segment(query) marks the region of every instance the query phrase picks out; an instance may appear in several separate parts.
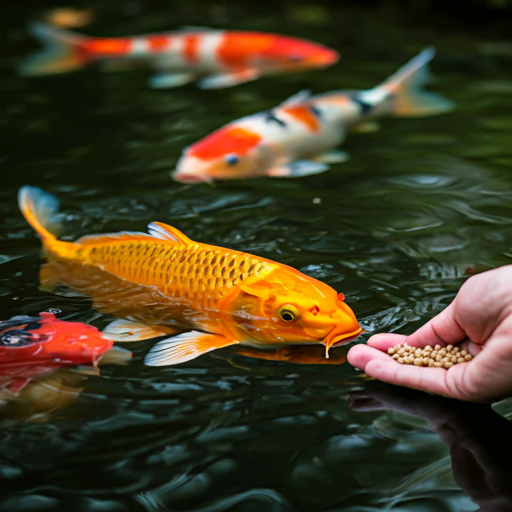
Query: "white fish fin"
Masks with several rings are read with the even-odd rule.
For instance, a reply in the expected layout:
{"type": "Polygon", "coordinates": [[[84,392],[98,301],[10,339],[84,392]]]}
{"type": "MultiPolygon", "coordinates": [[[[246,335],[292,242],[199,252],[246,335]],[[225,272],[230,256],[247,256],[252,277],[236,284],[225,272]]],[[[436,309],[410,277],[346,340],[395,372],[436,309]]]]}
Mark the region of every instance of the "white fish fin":
{"type": "Polygon", "coordinates": [[[350,131],[354,133],[373,133],[379,130],[380,130],[380,125],[378,122],[374,121],[366,121],[361,123],[360,123],[350,127],[350,131]]]}
{"type": "Polygon", "coordinates": [[[19,73],[24,76],[33,76],[67,72],[84,66],[89,60],[85,52],[77,51],[79,47],[88,37],[41,22],[37,22],[30,25],[30,32],[45,45],[43,49],[22,61],[18,68],[19,73]]]}
{"type": "Polygon", "coordinates": [[[310,90],[304,89],[293,95],[280,104],[280,107],[292,107],[300,105],[307,101],[311,98],[311,94],[310,90]]]}
{"type": "Polygon", "coordinates": [[[423,88],[428,79],[429,72],[428,65],[435,55],[435,49],[430,47],[425,49],[377,87],[359,94],[361,100],[375,106],[390,98],[389,113],[398,116],[426,116],[439,114],[452,110],[454,106],[453,102],[441,95],[428,91],[423,88]]]}
{"type": "Polygon", "coordinates": [[[163,330],[158,327],[122,319],[119,319],[109,324],[102,332],[105,337],[113,341],[124,342],[128,342],[139,341],[170,334],[169,329],[163,330]]]}
{"type": "Polygon", "coordinates": [[[155,75],[150,78],[148,83],[151,88],[159,89],[166,88],[172,88],[182,86],[195,80],[196,79],[196,75],[189,73],[160,73],[155,75]]]}
{"type": "Polygon", "coordinates": [[[163,340],[156,344],[147,355],[144,362],[149,366],[161,366],[178,364],[195,358],[210,351],[239,343],[239,340],[230,339],[222,335],[203,333],[195,331],[190,331],[179,335],[175,337],[163,340]]]}
{"type": "Polygon", "coordinates": [[[332,151],[327,151],[318,155],[313,159],[314,161],[326,164],[335,163],[341,163],[346,161],[349,159],[349,155],[347,152],[340,150],[330,150],[332,151]]]}
{"type": "Polygon", "coordinates": [[[100,359],[98,363],[99,365],[108,364],[125,365],[131,360],[133,356],[132,352],[126,349],[120,347],[114,346],[103,354],[100,359]]]}
{"type": "Polygon", "coordinates": [[[19,190],[18,197],[18,203],[21,211],[27,221],[35,230],[43,240],[54,240],[60,229],[62,214],[58,213],[59,207],[59,202],[57,198],[39,188],[30,186],[24,186],[19,190]]]}
{"type": "Polygon", "coordinates": [[[266,175],[270,177],[282,177],[291,178],[312,175],[321,173],[329,169],[329,165],[325,163],[312,161],[313,160],[297,160],[285,165],[271,169],[266,172],[266,175]]]}
{"type": "Polygon", "coordinates": [[[145,233],[139,232],[120,232],[116,233],[112,233],[92,235],[86,235],[82,237],[75,241],[75,243],[83,245],[106,243],[109,243],[116,240],[127,239],[144,239],[146,240],[151,239],[151,236],[145,233]]]}
{"type": "Polygon", "coordinates": [[[197,85],[201,89],[217,89],[229,87],[250,81],[257,79],[261,73],[255,69],[248,69],[234,73],[227,73],[210,75],[200,80],[197,85]]]}
{"type": "Polygon", "coordinates": [[[194,243],[194,242],[181,232],[177,229],[171,226],[164,223],[158,222],[153,222],[148,225],[148,230],[151,236],[159,239],[182,243],[187,245],[194,243]]]}

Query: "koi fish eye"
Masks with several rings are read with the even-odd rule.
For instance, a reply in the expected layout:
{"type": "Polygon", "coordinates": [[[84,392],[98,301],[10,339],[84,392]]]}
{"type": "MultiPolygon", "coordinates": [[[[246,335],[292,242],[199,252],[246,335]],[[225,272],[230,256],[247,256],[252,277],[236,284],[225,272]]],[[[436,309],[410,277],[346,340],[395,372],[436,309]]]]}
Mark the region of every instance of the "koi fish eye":
{"type": "Polygon", "coordinates": [[[286,305],[281,306],[279,310],[279,317],[285,322],[292,322],[297,318],[299,317],[299,313],[298,309],[294,306],[290,304],[286,304],[286,305]]]}
{"type": "Polygon", "coordinates": [[[225,157],[225,161],[228,165],[232,166],[236,165],[239,161],[239,157],[235,154],[229,154],[225,157]]]}
{"type": "MultiPolygon", "coordinates": [[[[11,347],[19,347],[26,346],[30,344],[35,342],[31,334],[23,330],[19,329],[11,329],[0,334],[0,346],[11,347]]],[[[44,340],[40,339],[39,342],[44,340]]]]}

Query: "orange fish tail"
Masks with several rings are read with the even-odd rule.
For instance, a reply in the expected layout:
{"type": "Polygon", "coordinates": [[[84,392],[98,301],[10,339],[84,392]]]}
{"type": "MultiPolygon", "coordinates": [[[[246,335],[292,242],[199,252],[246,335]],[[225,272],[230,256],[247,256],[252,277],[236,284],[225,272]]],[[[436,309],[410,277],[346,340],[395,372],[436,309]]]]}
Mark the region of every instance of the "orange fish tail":
{"type": "Polygon", "coordinates": [[[67,30],[57,28],[45,23],[38,22],[31,24],[30,29],[31,33],[44,44],[44,48],[21,63],[18,70],[21,75],[30,76],[62,73],[81,68],[90,61],[94,57],[87,50],[84,44],[90,39],[85,36],[79,35],[67,30]]]}
{"type": "Polygon", "coordinates": [[[60,216],[58,212],[59,205],[59,201],[53,196],[36,187],[24,186],[19,190],[18,197],[19,208],[27,221],[41,237],[44,245],[47,246],[58,241],[55,234],[60,226],[60,216]]]}

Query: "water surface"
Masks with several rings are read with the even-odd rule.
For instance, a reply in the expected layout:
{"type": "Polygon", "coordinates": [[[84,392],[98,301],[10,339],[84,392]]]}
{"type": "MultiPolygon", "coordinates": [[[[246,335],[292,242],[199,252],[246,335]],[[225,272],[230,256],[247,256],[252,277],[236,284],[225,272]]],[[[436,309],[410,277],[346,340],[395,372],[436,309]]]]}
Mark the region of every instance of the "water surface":
{"type": "MultiPolygon", "coordinates": [[[[251,5],[236,3],[133,1],[90,1],[98,19],[84,33],[114,36],[166,30],[188,25],[275,31],[316,40],[341,51],[343,59],[329,70],[266,78],[230,89],[204,92],[192,86],[157,92],[146,87],[147,69],[104,74],[97,66],[65,75],[27,79],[13,73],[16,60],[38,47],[26,31],[26,21],[40,17],[51,2],[0,7],[0,112],[1,226],[0,265],[1,318],[59,308],[62,317],[103,327],[112,319],[93,310],[90,300],[60,289],[52,293],[38,289],[41,244],[17,210],[15,195],[22,184],[37,185],[59,196],[67,216],[64,240],[92,233],[143,230],[153,220],[170,223],[195,240],[250,252],[293,266],[341,291],[363,325],[370,332],[395,331],[408,334],[445,307],[469,274],[512,262],[512,54],[506,54],[510,30],[505,15],[483,22],[475,11],[472,16],[442,15],[412,3],[408,9],[397,9],[392,2],[376,2],[362,8],[355,3],[339,7],[336,3],[251,5]],[[274,106],[303,88],[318,93],[341,88],[371,88],[427,45],[435,45],[439,53],[433,63],[435,89],[458,103],[455,112],[433,118],[385,119],[379,132],[351,135],[343,147],[352,157],[323,174],[295,180],[258,179],[193,186],[175,183],[168,177],[184,147],[230,120],[274,106]]],[[[34,390],[34,404],[10,406],[0,425],[0,509],[10,511],[74,510],[79,511],[264,511],[477,510],[483,493],[460,467],[471,467],[470,477],[482,467],[459,464],[473,453],[471,442],[452,465],[449,449],[473,438],[485,444],[497,430],[470,431],[470,416],[498,421],[487,409],[454,406],[452,402],[416,394],[401,395],[391,387],[368,384],[360,372],[347,365],[303,365],[249,358],[225,348],[176,367],[150,368],[141,363],[153,341],[129,345],[136,355],[128,366],[103,366],[100,375],[64,373],[49,383],[53,388],[63,386],[68,399],[47,405],[34,390]],[[458,437],[444,438],[439,424],[455,425],[458,437]]],[[[501,415],[512,418],[512,405],[507,400],[497,407],[501,415]]]]}

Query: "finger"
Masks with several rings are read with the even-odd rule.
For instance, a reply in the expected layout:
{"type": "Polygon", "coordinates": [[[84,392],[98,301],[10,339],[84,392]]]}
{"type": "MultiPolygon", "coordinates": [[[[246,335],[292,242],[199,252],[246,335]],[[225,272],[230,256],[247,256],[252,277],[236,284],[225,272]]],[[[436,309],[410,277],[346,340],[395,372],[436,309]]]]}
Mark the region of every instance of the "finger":
{"type": "Polygon", "coordinates": [[[482,346],[475,343],[468,339],[467,339],[461,343],[460,348],[465,350],[473,356],[475,357],[477,355],[482,351],[482,346]]]}
{"type": "Polygon", "coordinates": [[[379,350],[386,352],[390,348],[391,348],[397,345],[401,345],[407,340],[407,336],[403,335],[395,334],[381,333],[383,334],[377,334],[370,337],[367,342],[367,345],[379,350]]]}
{"type": "Polygon", "coordinates": [[[378,359],[389,360],[394,362],[390,356],[379,350],[368,346],[363,344],[359,344],[352,347],[347,354],[347,359],[349,363],[359,369],[364,370],[369,361],[374,359],[378,359]]]}
{"type": "Polygon", "coordinates": [[[422,347],[429,345],[434,345],[439,344],[443,346],[460,342],[467,338],[467,334],[457,322],[454,316],[454,303],[452,302],[448,307],[420,328],[414,333],[408,337],[407,342],[410,346],[422,347]]]}

